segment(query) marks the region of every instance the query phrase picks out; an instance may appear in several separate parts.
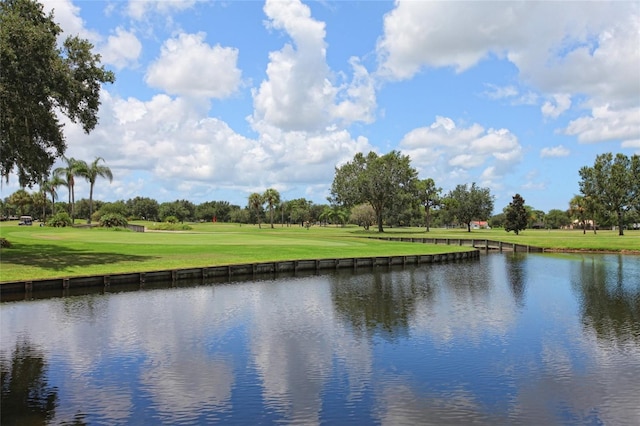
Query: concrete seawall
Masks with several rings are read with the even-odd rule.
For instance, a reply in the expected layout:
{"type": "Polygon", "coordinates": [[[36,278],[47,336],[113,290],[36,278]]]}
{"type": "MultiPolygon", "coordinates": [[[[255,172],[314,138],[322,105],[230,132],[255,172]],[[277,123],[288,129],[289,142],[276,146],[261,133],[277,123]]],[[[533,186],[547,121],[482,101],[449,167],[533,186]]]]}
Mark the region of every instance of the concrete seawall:
{"type": "Polygon", "coordinates": [[[268,274],[289,273],[295,273],[299,271],[321,271],[325,270],[350,268],[356,270],[360,268],[373,268],[383,266],[399,266],[438,263],[474,259],[478,259],[480,254],[478,249],[469,251],[438,254],[341,258],[279,261],[193,268],[176,269],[148,272],[126,273],[107,275],[69,277],[0,283],[0,296],[12,293],[29,293],[39,291],[52,291],[92,287],[101,288],[122,285],[136,285],[143,286],[148,283],[161,282],[176,282],[184,280],[205,282],[209,281],[229,281],[237,277],[260,277],[268,274]]]}
{"type": "Polygon", "coordinates": [[[448,245],[469,246],[477,249],[481,249],[486,251],[495,250],[500,252],[507,251],[527,253],[539,253],[544,252],[544,248],[514,243],[483,239],[445,238],[421,238],[399,237],[368,237],[370,238],[391,241],[396,241],[420,243],[440,245],[448,245]]]}

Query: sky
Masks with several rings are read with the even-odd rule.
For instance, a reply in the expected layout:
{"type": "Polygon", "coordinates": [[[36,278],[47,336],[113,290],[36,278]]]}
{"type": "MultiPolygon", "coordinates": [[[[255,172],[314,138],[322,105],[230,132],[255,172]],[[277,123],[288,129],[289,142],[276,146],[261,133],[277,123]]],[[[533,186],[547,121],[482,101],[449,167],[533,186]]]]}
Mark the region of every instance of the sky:
{"type": "MultiPolygon", "coordinates": [[[[51,10],[67,36],[78,35],[91,41],[106,68],[115,72],[116,82],[102,87],[98,127],[89,135],[64,118],[68,157],[91,161],[101,156],[114,174],[113,182],[97,180],[93,198],[107,202],[142,196],[162,202],[186,199],[197,204],[221,199],[245,207],[249,194],[275,187],[284,201],[303,197],[320,205],[327,202],[336,168],[351,160],[357,152],[385,154],[395,149],[408,156],[420,179],[432,178],[445,194],[457,185],[473,183],[491,189],[497,214],[518,192],[527,204],[538,210],[567,209],[570,198],[579,192],[579,168],[592,165],[598,153],[640,154],[640,1],[489,2],[485,1],[194,1],[98,1],[42,0],[46,12],[51,10]]],[[[18,188],[15,175],[0,188],[3,199],[18,188]]],[[[89,184],[77,181],[76,199],[89,197],[89,184]]],[[[59,190],[59,200],[66,200],[65,188],[59,190]]]]}

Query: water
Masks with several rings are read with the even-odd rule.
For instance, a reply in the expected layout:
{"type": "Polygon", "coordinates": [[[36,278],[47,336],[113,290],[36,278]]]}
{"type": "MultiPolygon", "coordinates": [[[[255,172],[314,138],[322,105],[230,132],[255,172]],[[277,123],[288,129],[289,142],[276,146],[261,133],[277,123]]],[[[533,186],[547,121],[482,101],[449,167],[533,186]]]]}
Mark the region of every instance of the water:
{"type": "Polygon", "coordinates": [[[611,255],[537,255],[491,254],[478,261],[367,271],[349,271],[257,281],[11,302],[0,304],[0,360],[2,372],[2,424],[306,424],[585,424],[640,425],[640,257],[611,255]]]}

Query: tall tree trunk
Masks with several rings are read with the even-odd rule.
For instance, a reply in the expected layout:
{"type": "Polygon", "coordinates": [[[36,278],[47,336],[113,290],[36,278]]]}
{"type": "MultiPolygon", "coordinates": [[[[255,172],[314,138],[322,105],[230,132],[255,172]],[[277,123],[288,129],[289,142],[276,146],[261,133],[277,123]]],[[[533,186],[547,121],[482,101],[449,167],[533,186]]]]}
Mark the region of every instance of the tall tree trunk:
{"type": "Polygon", "coordinates": [[[91,219],[93,211],[93,203],[92,198],[93,194],[94,182],[91,182],[90,185],[90,197],[89,204],[90,212],[88,220],[88,224],[91,224],[91,219]]]}
{"type": "Polygon", "coordinates": [[[383,225],[382,211],[380,208],[380,211],[376,212],[377,221],[378,225],[378,232],[384,232],[383,225]]]}
{"type": "Polygon", "coordinates": [[[468,232],[471,232],[471,227],[470,223],[472,222],[468,222],[467,225],[468,232]]]}
{"type": "Polygon", "coordinates": [[[426,232],[428,232],[431,230],[429,229],[430,223],[430,210],[428,206],[425,206],[426,218],[426,232]]]}
{"type": "Polygon", "coordinates": [[[617,213],[618,219],[619,236],[623,236],[624,235],[623,228],[623,212],[620,210],[619,209],[617,213]]]}

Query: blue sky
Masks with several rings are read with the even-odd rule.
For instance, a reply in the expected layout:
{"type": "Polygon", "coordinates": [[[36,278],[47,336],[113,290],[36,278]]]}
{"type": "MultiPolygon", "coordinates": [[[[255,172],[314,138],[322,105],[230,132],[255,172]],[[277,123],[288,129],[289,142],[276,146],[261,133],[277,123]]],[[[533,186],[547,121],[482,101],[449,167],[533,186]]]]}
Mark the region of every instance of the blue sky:
{"type": "MultiPolygon", "coordinates": [[[[108,68],[115,72],[117,83],[103,87],[99,126],[88,136],[72,123],[66,123],[67,155],[91,161],[99,155],[114,172],[114,182],[98,181],[94,197],[106,202],[146,195],[161,202],[184,198],[196,203],[221,199],[244,206],[249,194],[274,186],[285,200],[301,197],[325,204],[336,168],[360,152],[397,150],[409,155],[421,178],[432,177],[445,192],[460,184],[475,182],[492,189],[497,213],[518,193],[535,209],[567,208],[569,199],[578,192],[578,170],[604,152],[640,153],[640,2],[544,2],[228,1],[91,1],[43,0],[68,35],[77,34],[90,40],[108,68]]],[[[15,177],[2,187],[2,198],[17,190],[15,177]]],[[[76,185],[76,198],[88,198],[88,184],[76,185]]]]}

